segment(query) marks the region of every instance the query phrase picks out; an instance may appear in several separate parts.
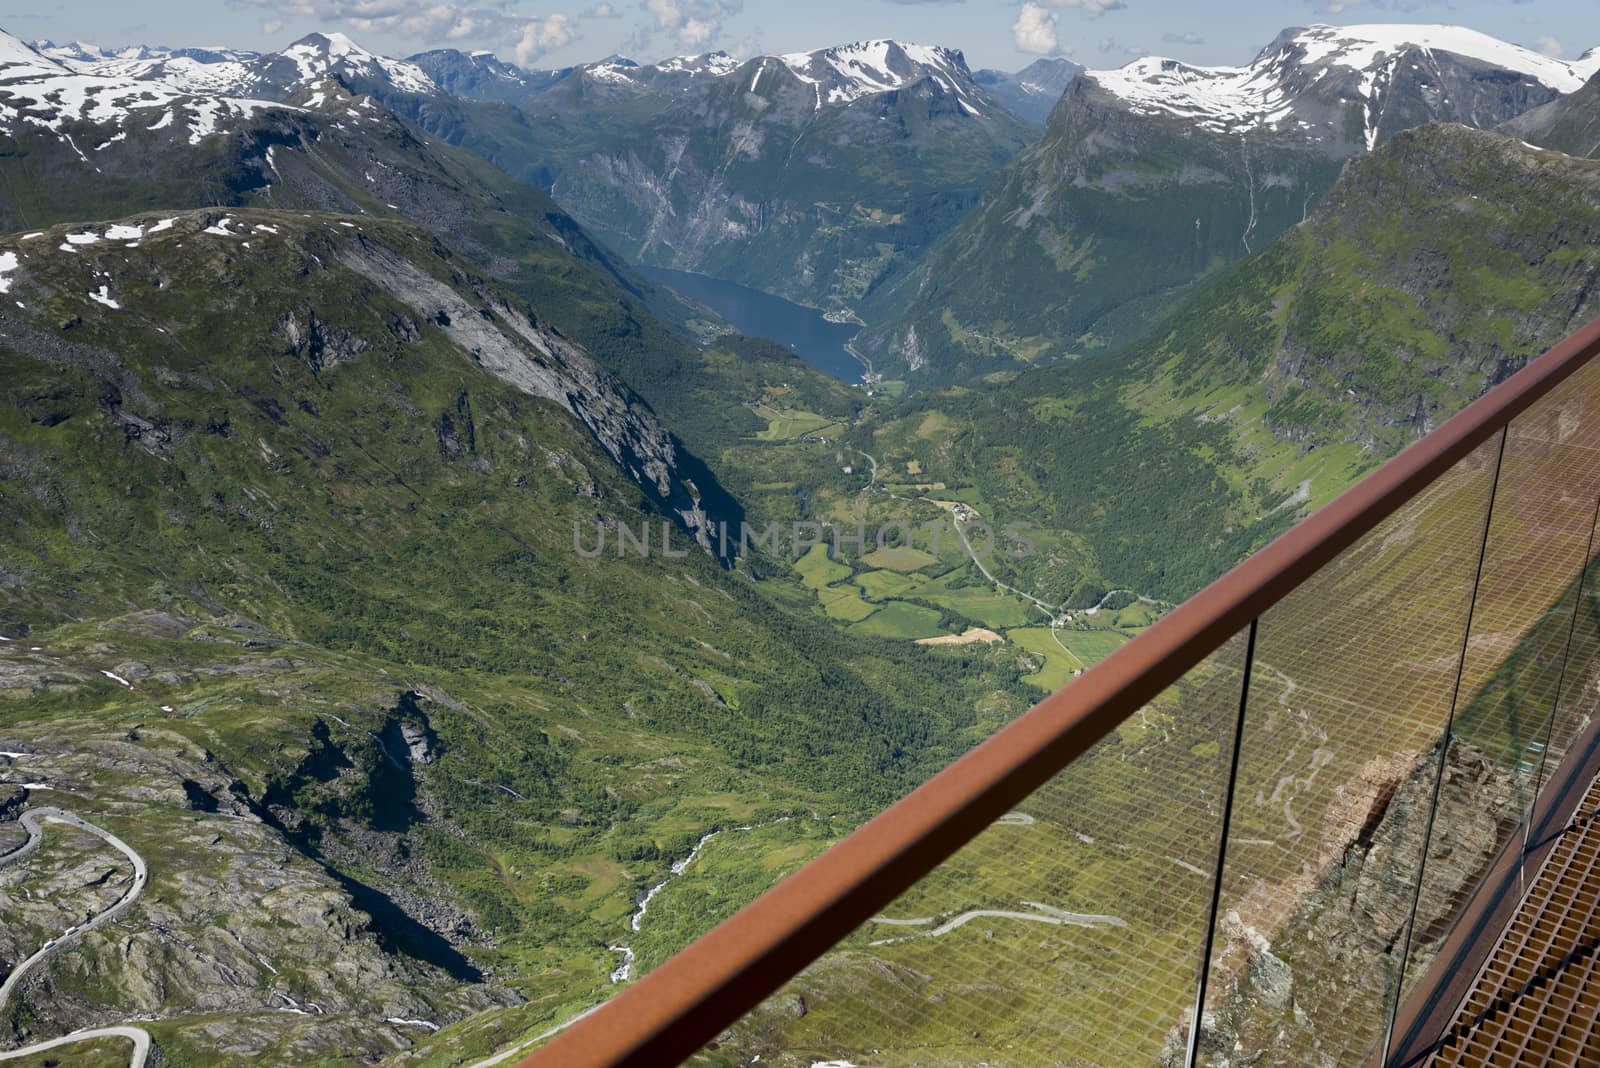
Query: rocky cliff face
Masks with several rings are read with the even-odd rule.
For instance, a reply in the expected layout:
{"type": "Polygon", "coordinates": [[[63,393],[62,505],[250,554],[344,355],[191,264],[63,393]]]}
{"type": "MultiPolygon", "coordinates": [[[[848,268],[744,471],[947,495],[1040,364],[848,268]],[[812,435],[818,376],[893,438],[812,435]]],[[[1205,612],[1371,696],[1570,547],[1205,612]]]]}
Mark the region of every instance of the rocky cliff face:
{"type": "Polygon", "coordinates": [[[1506,123],[1503,128],[1504,132],[1520,137],[1531,143],[1581,157],[1592,158],[1600,153],[1600,73],[1576,91],[1530,110],[1506,123]]]}
{"type": "MultiPolygon", "coordinates": [[[[300,259],[312,273],[345,273],[401,305],[378,323],[338,302],[286,307],[274,314],[270,343],[321,372],[355,359],[393,359],[397,350],[422,342],[424,331],[443,337],[458,356],[529,396],[553,402],[580,423],[618,467],[690,537],[709,550],[717,522],[739,517],[720,509],[728,500],[703,467],[687,476],[683,451],[652,411],[615,376],[523,306],[517,306],[487,282],[455,267],[448,252],[414,228],[368,221],[322,218],[308,224],[303,216],[212,211],[90,227],[66,241],[23,243],[7,254],[5,284],[16,308],[0,314],[0,339],[38,357],[99,363],[117,358],[76,345],[44,309],[88,292],[101,313],[125,313],[141,307],[146,285],[161,289],[180,269],[169,257],[190,257],[200,251],[213,258],[220,277],[239,285],[262,265],[300,259]],[[67,257],[55,245],[73,249],[67,257]]],[[[159,450],[170,440],[159,411],[125,372],[113,406],[142,447],[159,450]]],[[[68,330],[82,319],[73,315],[65,320],[68,330]]]]}
{"type": "MultiPolygon", "coordinates": [[[[1398,979],[1402,941],[1407,932],[1438,766],[1436,760],[1424,760],[1409,771],[1385,771],[1375,762],[1366,821],[1344,824],[1352,837],[1337,845],[1336,859],[1280,931],[1260,932],[1243,925],[1235,914],[1224,918],[1219,933],[1213,991],[1202,1034],[1203,1062],[1214,1066],[1266,1064],[1336,1066],[1356,1035],[1378,1036],[1398,979]]],[[[1433,961],[1459,909],[1491,866],[1526,801],[1515,774],[1469,744],[1458,741],[1451,747],[1440,792],[1406,973],[1409,988],[1433,961]]],[[[1170,1033],[1163,1065],[1182,1065],[1186,1026],[1170,1033]]]]}
{"type": "MultiPolygon", "coordinates": [[[[376,1060],[458,1017],[520,1000],[510,990],[485,982],[459,951],[484,938],[438,883],[396,866],[395,835],[373,830],[391,813],[371,798],[384,763],[378,738],[346,720],[385,723],[381,709],[345,709],[345,714],[309,723],[307,737],[280,736],[288,751],[304,753],[281,777],[252,785],[260,766],[206,749],[168,728],[99,731],[70,716],[1,734],[0,748],[26,754],[0,758],[0,772],[26,775],[28,805],[59,805],[118,834],[143,858],[150,876],[135,917],[108,937],[86,937],[29,977],[5,1011],[8,1044],[32,1042],[79,1028],[163,1015],[228,1018],[228,1027],[180,1022],[157,1040],[167,1056],[263,1063],[276,1058],[376,1060]],[[364,883],[342,875],[340,865],[368,873],[364,883]]],[[[125,858],[88,833],[49,825],[51,833],[28,862],[0,868],[7,923],[0,925],[0,960],[10,965],[114,903],[130,886],[134,874],[125,858]]],[[[259,656],[233,665],[293,687],[297,667],[259,656]]],[[[5,833],[14,811],[0,815],[0,850],[16,844],[5,833]]]]}
{"type": "Polygon", "coordinates": [[[483,283],[467,280],[470,296],[441,281],[385,243],[360,241],[338,249],[339,261],[415,311],[420,321],[435,324],[462,351],[495,377],[523,392],[558,404],[588,429],[607,454],[700,545],[710,552],[720,522],[737,517],[707,513],[699,489],[681,470],[679,446],[653,413],[616,377],[524,309],[518,309],[483,283]]]}
{"type": "Polygon", "coordinates": [[[468,110],[417,108],[412,118],[424,127],[482,153],[513,172],[545,185],[566,210],[624,255],[647,263],[726,277],[800,302],[833,308],[850,306],[955,222],[1002,163],[1032,138],[1027,126],[976,83],[959,52],[881,41],[794,55],[757,57],[741,63],[718,53],[644,66],[615,60],[578,68],[523,104],[526,128],[499,121],[493,139],[468,110]]]}

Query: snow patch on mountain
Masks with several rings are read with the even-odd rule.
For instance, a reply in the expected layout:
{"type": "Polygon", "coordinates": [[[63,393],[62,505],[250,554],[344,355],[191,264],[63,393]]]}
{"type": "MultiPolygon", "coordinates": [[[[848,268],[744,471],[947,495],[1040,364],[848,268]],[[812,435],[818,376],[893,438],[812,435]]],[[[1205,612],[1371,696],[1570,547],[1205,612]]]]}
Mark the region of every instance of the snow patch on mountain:
{"type": "Polygon", "coordinates": [[[1272,71],[1253,67],[1196,67],[1160,57],[1142,57],[1115,71],[1087,71],[1085,75],[1130,105],[1133,111],[1146,114],[1169,114],[1190,119],[1209,129],[1225,131],[1242,125],[1274,125],[1292,112],[1292,100],[1272,71]]]}
{"type": "Polygon", "coordinates": [[[692,76],[704,73],[716,77],[728,75],[740,68],[743,64],[722,50],[697,56],[674,57],[656,65],[656,69],[665,73],[686,73],[692,76]]]}
{"type": "Polygon", "coordinates": [[[817,85],[829,104],[846,104],[866,96],[898,89],[929,77],[956,95],[969,111],[975,113],[967,96],[972,77],[960,52],[952,49],[886,40],[872,40],[807,52],[790,53],[774,57],[801,80],[817,85]]]}

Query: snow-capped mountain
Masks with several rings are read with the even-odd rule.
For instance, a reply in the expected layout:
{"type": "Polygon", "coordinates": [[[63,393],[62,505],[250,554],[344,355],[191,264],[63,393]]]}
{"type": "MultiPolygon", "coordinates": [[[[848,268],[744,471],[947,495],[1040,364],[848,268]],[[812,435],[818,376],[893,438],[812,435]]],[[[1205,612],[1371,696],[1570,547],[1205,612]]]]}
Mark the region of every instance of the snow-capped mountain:
{"type": "Polygon", "coordinates": [[[970,88],[974,84],[962,53],[957,50],[885,40],[876,40],[778,57],[796,76],[817,86],[823,102],[830,104],[847,103],[868,95],[902,88],[919,80],[928,79],[957,95],[965,105],[972,106],[970,88]]]}
{"type": "Polygon", "coordinates": [[[1350,113],[1359,115],[1360,141],[1353,147],[1369,149],[1385,136],[1423,121],[1452,121],[1490,127],[1561,93],[1575,91],[1600,65],[1600,50],[1592,50],[1574,62],[1551,58],[1463,27],[1442,25],[1376,25],[1300,27],[1284,31],[1246,67],[1199,67],[1160,57],[1143,57],[1118,69],[1089,71],[1084,76],[1138,114],[1178,117],[1206,130],[1225,133],[1260,128],[1300,131],[1319,139],[1346,139],[1350,113]]]}
{"type": "Polygon", "coordinates": [[[739,60],[722,51],[672,58],[647,66],[619,57],[580,66],[572,72],[580,79],[640,91],[677,88],[697,80],[748,79],[747,92],[758,92],[764,76],[779,75],[805,84],[813,96],[813,109],[849,104],[876,94],[900,90],[925,81],[954,96],[961,107],[976,115],[987,105],[960,50],[888,40],[872,40],[815,50],[739,60]]]}
{"type": "Polygon", "coordinates": [[[416,63],[384,57],[364,49],[343,33],[313,33],[276,52],[261,54],[199,49],[132,49],[108,51],[79,43],[69,47],[76,58],[67,59],[73,68],[84,73],[156,82],[181,91],[282,100],[334,77],[359,92],[379,87],[403,93],[432,94],[440,89],[416,63]]]}
{"type": "Polygon", "coordinates": [[[15,37],[0,31],[0,130],[17,137],[29,129],[48,130],[71,145],[84,162],[90,161],[84,150],[98,151],[129,138],[130,134],[167,130],[183,132],[192,144],[262,110],[279,106],[269,101],[204,94],[131,78],[92,72],[83,65],[68,66],[35,50],[15,37]],[[72,137],[79,124],[93,124],[97,144],[80,146],[72,137]]]}

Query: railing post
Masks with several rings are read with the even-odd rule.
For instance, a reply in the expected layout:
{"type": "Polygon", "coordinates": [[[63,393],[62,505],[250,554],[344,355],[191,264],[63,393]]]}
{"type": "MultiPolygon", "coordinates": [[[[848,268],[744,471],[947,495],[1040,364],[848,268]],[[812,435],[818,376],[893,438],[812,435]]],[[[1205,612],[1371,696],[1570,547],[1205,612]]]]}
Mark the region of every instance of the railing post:
{"type": "Polygon", "coordinates": [[[1249,627],[1231,757],[1207,919],[1203,936],[1196,995],[1188,1040],[1185,1063],[1188,1068],[1196,1068],[1199,1037],[1203,1023],[1203,1014],[1221,894],[1224,868],[1239,766],[1242,741],[1259,621],[1258,617],[1252,619],[1249,627]]]}

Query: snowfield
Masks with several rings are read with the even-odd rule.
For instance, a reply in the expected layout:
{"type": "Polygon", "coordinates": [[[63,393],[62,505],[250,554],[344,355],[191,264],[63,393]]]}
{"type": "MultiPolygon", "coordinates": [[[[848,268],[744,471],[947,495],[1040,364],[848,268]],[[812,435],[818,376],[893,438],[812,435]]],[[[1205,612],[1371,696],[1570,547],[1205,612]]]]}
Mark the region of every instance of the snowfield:
{"type": "Polygon", "coordinates": [[[283,107],[270,101],[200,96],[156,82],[142,81],[69,67],[38,52],[11,35],[0,31],[0,132],[15,133],[27,125],[48,130],[73,144],[65,129],[71,123],[84,122],[114,129],[102,147],[121,139],[136,121],[143,130],[158,130],[178,120],[188,128],[190,142],[195,144],[235,120],[247,118],[259,111],[283,107]]]}

